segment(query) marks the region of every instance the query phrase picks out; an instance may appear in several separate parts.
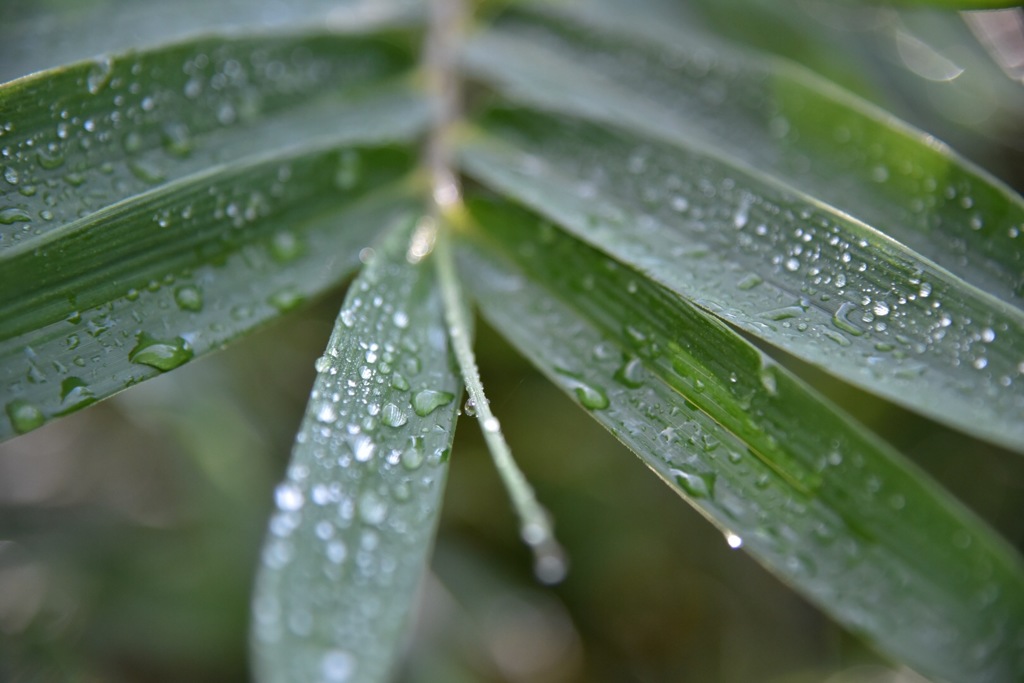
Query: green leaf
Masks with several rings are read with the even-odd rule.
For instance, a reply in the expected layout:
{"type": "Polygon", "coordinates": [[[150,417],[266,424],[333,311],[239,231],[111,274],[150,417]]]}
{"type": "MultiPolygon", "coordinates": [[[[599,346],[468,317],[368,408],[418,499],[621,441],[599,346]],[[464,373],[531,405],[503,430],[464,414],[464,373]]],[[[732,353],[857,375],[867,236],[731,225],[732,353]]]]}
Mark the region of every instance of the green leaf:
{"type": "Polygon", "coordinates": [[[1015,553],[911,464],[718,321],[633,271],[572,239],[527,212],[496,201],[476,200],[469,204],[474,226],[460,260],[481,304],[481,312],[533,362],[642,459],[655,473],[726,533],[730,545],[743,547],[775,574],[877,648],[927,674],[954,681],[1002,681],[1012,679],[1024,663],[1024,567],[1015,553]]]}
{"type": "Polygon", "coordinates": [[[324,355],[317,362],[318,374],[284,482],[276,490],[277,509],[271,521],[254,601],[254,643],[258,680],[267,682],[312,681],[386,681],[400,648],[434,533],[462,387],[449,352],[441,302],[430,261],[411,266],[406,260],[412,220],[390,232],[368,266],[351,287],[324,355]],[[428,392],[430,401],[418,400],[428,392]]]}
{"type": "Polygon", "coordinates": [[[0,25],[0,82],[42,70],[92,57],[192,37],[196,34],[228,30],[234,33],[264,33],[286,26],[322,31],[325,26],[337,32],[415,19],[421,4],[418,0],[290,0],[286,3],[270,0],[178,0],[172,4],[131,0],[4,0],[4,20],[0,25]]]}
{"type": "Polygon", "coordinates": [[[553,8],[543,10],[559,16],[559,21],[517,12],[506,15],[495,30],[483,33],[467,50],[469,69],[514,100],[631,129],[668,143],[707,152],[785,184],[858,219],[900,241],[950,271],[1017,306],[1024,305],[1024,198],[935,140],[790,62],[761,55],[756,61],[685,27],[673,41],[634,36],[616,25],[615,31],[583,12],[553,8]]]}
{"type": "Polygon", "coordinates": [[[478,119],[481,133],[469,138],[463,156],[468,172],[477,179],[520,200],[578,236],[731,323],[854,384],[981,437],[1017,450],[1024,450],[1024,393],[1018,390],[1024,370],[1024,313],[975,289],[872,228],[749,169],[726,162],[705,150],[682,147],[623,130],[533,111],[497,109],[478,119]]]}
{"type": "Polygon", "coordinates": [[[31,429],[213,349],[343,280],[376,231],[417,204],[408,184],[416,159],[409,149],[379,143],[412,140],[428,119],[425,102],[398,75],[412,67],[404,37],[315,37],[192,42],[134,56],[69,67],[12,83],[0,90],[0,107],[16,116],[8,132],[0,215],[0,386],[4,387],[6,419],[0,419],[0,438],[31,429]],[[148,88],[135,88],[135,71],[150,75],[148,88]],[[324,95],[323,86],[333,79],[344,86],[324,95]]]}

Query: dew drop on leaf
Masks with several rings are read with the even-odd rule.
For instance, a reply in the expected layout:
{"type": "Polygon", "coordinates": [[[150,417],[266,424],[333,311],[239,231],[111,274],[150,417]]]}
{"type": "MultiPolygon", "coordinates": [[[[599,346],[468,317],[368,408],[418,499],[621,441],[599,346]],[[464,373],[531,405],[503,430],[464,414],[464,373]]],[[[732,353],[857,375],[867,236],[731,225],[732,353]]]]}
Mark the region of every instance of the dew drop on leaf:
{"type": "Polygon", "coordinates": [[[174,293],[175,302],[179,308],[184,311],[197,312],[201,311],[203,307],[203,299],[201,290],[193,285],[186,285],[176,289],[174,293]]]}
{"type": "Polygon", "coordinates": [[[31,222],[31,218],[30,214],[22,209],[15,207],[10,207],[6,208],[0,209],[0,224],[9,225],[21,222],[31,222]]]}
{"type": "Polygon", "coordinates": [[[19,434],[23,434],[39,427],[44,423],[45,418],[41,410],[33,404],[23,400],[16,400],[6,404],[6,412],[15,431],[19,434]]]}
{"type": "Polygon", "coordinates": [[[414,410],[417,415],[423,417],[431,413],[438,408],[451,403],[454,399],[454,395],[448,392],[426,389],[416,393],[412,400],[412,405],[414,410]]]}
{"type": "Polygon", "coordinates": [[[677,469],[671,469],[670,473],[680,487],[693,498],[712,498],[715,477],[714,473],[698,474],[692,473],[677,469]]]}
{"type": "Polygon", "coordinates": [[[138,336],[138,343],[129,353],[129,360],[133,363],[150,366],[162,371],[168,371],[178,367],[189,361],[194,355],[192,350],[185,341],[179,337],[169,341],[157,340],[143,333],[138,336]]]}

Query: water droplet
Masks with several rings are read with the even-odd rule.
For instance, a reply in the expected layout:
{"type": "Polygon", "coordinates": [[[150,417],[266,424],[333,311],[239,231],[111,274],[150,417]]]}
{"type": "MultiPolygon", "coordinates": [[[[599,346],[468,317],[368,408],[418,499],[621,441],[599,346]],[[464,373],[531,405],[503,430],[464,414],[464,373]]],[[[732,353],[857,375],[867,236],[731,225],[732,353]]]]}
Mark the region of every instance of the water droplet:
{"type": "Polygon", "coordinates": [[[380,421],[385,425],[392,427],[399,427],[407,423],[408,419],[406,413],[393,403],[388,403],[382,408],[380,421]]]}
{"type": "Polygon", "coordinates": [[[360,497],[358,505],[358,510],[360,518],[364,523],[372,525],[379,525],[384,521],[387,515],[388,507],[387,502],[379,496],[374,491],[365,491],[360,497]]]}
{"type": "Polygon", "coordinates": [[[743,545],[743,541],[741,537],[731,532],[727,532],[725,535],[725,539],[730,548],[734,549],[738,549],[743,545]]]}
{"type": "Polygon", "coordinates": [[[424,460],[424,456],[422,450],[414,446],[411,446],[401,453],[400,459],[402,466],[406,469],[412,471],[418,469],[422,464],[424,460]]]}
{"type": "Polygon", "coordinates": [[[746,291],[751,289],[763,283],[763,279],[759,276],[755,274],[748,274],[739,280],[736,285],[738,289],[746,291]]]}
{"type": "Polygon", "coordinates": [[[340,650],[330,650],[323,657],[321,661],[321,675],[326,683],[346,683],[351,680],[356,670],[357,662],[355,658],[350,653],[340,650]]]}
{"type": "Polygon", "coordinates": [[[89,69],[86,79],[87,88],[89,93],[95,95],[101,92],[111,80],[113,68],[113,61],[108,57],[104,57],[93,62],[89,69]]]}
{"type": "Polygon", "coordinates": [[[197,312],[201,311],[203,307],[203,299],[201,290],[198,287],[190,285],[186,285],[177,288],[174,293],[175,302],[179,308],[184,311],[197,312]]]}
{"type": "Polygon", "coordinates": [[[677,469],[671,469],[670,474],[681,488],[692,497],[697,498],[709,498],[713,497],[713,490],[715,478],[715,474],[710,472],[702,474],[696,474],[677,469]]]}
{"type": "Polygon", "coordinates": [[[633,357],[627,357],[622,366],[619,367],[614,375],[615,380],[627,387],[636,388],[643,386],[644,380],[644,367],[642,362],[639,358],[633,357]]]}
{"type": "Polygon", "coordinates": [[[850,302],[843,302],[833,316],[832,321],[836,327],[846,332],[855,336],[860,336],[864,334],[864,330],[860,327],[849,320],[849,314],[858,309],[857,306],[850,302]]]}
{"type": "Polygon", "coordinates": [[[181,123],[171,123],[164,126],[161,135],[161,143],[163,147],[169,154],[180,157],[184,157],[190,154],[194,146],[190,131],[188,127],[181,123]]]}
{"type": "Polygon", "coordinates": [[[355,459],[360,462],[367,462],[372,458],[376,450],[376,445],[371,438],[365,435],[357,435],[352,438],[350,443],[355,459]]]}
{"type": "Polygon", "coordinates": [[[500,431],[500,424],[499,420],[495,417],[491,416],[483,420],[482,427],[485,432],[494,433],[500,431]]]}
{"type": "Polygon", "coordinates": [[[593,410],[600,410],[605,409],[611,404],[604,390],[600,387],[589,384],[585,382],[575,373],[563,369],[555,368],[556,371],[564,378],[569,388],[573,390],[580,403],[586,408],[593,410]]]}
{"type": "Polygon", "coordinates": [[[409,316],[403,311],[396,311],[392,317],[394,323],[396,327],[400,329],[404,329],[408,326],[409,322],[409,316]]]}
{"type": "Polygon", "coordinates": [[[300,256],[303,250],[303,245],[300,239],[293,233],[289,231],[281,231],[274,234],[271,240],[269,247],[271,257],[280,263],[286,263],[292,261],[300,256]]]}
{"type": "Polygon", "coordinates": [[[455,399],[454,395],[448,392],[426,389],[416,393],[412,400],[413,409],[417,415],[423,417],[428,415],[441,406],[447,405],[455,399]]]}
{"type": "Polygon", "coordinates": [[[71,376],[64,379],[61,384],[61,409],[57,414],[62,416],[80,409],[92,404],[96,402],[96,399],[85,381],[78,377],[71,376]]]}
{"type": "Polygon", "coordinates": [[[29,213],[22,209],[15,207],[7,207],[9,208],[0,209],[0,224],[9,225],[20,222],[31,222],[32,219],[29,213]]]}
{"type": "Polygon", "coordinates": [[[63,165],[65,160],[63,154],[57,146],[54,150],[38,150],[36,155],[38,164],[44,169],[49,170],[53,170],[58,168],[63,165]]]}
{"type": "Polygon", "coordinates": [[[282,313],[295,309],[304,301],[305,297],[296,287],[288,286],[272,294],[268,299],[269,304],[282,313]]]}
{"type": "Polygon", "coordinates": [[[129,360],[134,363],[150,366],[162,371],[168,371],[178,367],[191,360],[194,354],[192,350],[184,339],[178,337],[170,341],[160,341],[143,333],[138,336],[138,343],[129,353],[129,360]]]}
{"type": "Polygon", "coordinates": [[[20,176],[17,170],[13,167],[9,166],[5,168],[3,176],[8,183],[12,185],[17,185],[19,182],[20,176]]]}
{"type": "Polygon", "coordinates": [[[128,168],[136,178],[146,183],[151,184],[162,182],[166,177],[163,171],[154,163],[150,161],[141,159],[136,159],[128,163],[128,168]]]}
{"type": "Polygon", "coordinates": [[[330,424],[336,421],[338,416],[337,411],[333,404],[329,402],[325,402],[317,411],[316,418],[319,422],[326,424],[330,424]]]}
{"type": "Polygon", "coordinates": [[[45,418],[41,410],[34,405],[24,400],[19,399],[11,402],[6,405],[6,412],[16,433],[23,434],[39,427],[44,423],[45,418]]]}
{"type": "Polygon", "coordinates": [[[358,152],[351,150],[344,150],[339,154],[338,165],[335,175],[335,183],[338,188],[344,190],[350,190],[358,184],[361,178],[361,160],[358,152]]]}
{"type": "Polygon", "coordinates": [[[285,482],[277,486],[275,493],[275,501],[279,509],[285,511],[295,511],[301,509],[305,501],[304,495],[298,485],[292,482],[285,482]]]}
{"type": "MultiPolygon", "coordinates": [[[[407,391],[410,389],[410,385],[403,375],[399,373],[393,373],[391,381],[391,386],[400,391],[407,391]]],[[[414,410],[415,408],[415,402],[414,404],[414,410]]],[[[419,414],[418,410],[416,414],[419,414]]]]}
{"type": "Polygon", "coordinates": [[[463,411],[467,416],[472,417],[476,417],[477,411],[475,400],[471,397],[466,399],[466,401],[463,407],[463,411]]]}

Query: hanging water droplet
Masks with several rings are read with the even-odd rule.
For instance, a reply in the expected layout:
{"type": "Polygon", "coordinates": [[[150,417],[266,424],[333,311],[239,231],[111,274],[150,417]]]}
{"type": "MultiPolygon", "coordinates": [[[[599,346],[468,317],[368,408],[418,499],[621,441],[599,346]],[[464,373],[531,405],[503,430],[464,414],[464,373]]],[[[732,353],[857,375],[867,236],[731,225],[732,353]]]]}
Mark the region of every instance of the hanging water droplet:
{"type": "Polygon", "coordinates": [[[192,359],[194,353],[185,340],[179,337],[169,341],[158,340],[143,333],[137,336],[138,343],[129,353],[129,360],[134,363],[150,366],[162,371],[168,371],[178,367],[192,359]]]}
{"type": "Polygon", "coordinates": [[[9,402],[6,406],[6,412],[16,433],[23,434],[39,427],[45,422],[45,418],[41,410],[34,405],[24,400],[19,399],[9,402]]]}
{"type": "Polygon", "coordinates": [[[203,299],[201,290],[198,287],[190,285],[186,285],[177,288],[174,293],[175,302],[179,308],[184,311],[197,312],[201,311],[203,307],[203,299]]]}
{"type": "Polygon", "coordinates": [[[738,549],[743,545],[743,541],[741,537],[736,534],[728,531],[725,535],[725,539],[730,548],[734,549],[738,549]]]}

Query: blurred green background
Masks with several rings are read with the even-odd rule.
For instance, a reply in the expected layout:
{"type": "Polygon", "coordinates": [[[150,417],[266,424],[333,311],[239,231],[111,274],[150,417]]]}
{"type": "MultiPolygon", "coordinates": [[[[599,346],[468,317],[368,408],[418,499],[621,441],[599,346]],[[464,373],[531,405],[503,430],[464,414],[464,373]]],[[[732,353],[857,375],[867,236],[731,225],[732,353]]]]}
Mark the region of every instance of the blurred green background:
{"type": "MultiPolygon", "coordinates": [[[[247,680],[247,627],[250,586],[274,488],[283,470],[314,374],[313,363],[326,342],[344,292],[338,291],[232,347],[0,447],[0,682],[227,682],[247,680]]],[[[556,520],[557,532],[571,559],[570,575],[562,585],[547,589],[534,582],[529,551],[518,539],[516,521],[473,421],[463,416],[456,443],[438,544],[399,677],[403,683],[526,682],[532,683],[706,681],[729,683],[913,683],[920,678],[878,658],[738,551],[608,435],[481,324],[477,346],[487,389],[520,463],[556,520]]],[[[956,15],[854,9],[841,3],[776,3],[769,0],[695,2],[693,11],[728,36],[799,59],[948,140],[1019,188],[1024,184],[1024,92],[956,15]],[[906,49],[917,41],[964,70],[954,79],[935,80],[906,49]]],[[[834,382],[792,361],[791,366],[925,468],[1018,547],[1024,548],[1024,461],[834,382]]]]}

